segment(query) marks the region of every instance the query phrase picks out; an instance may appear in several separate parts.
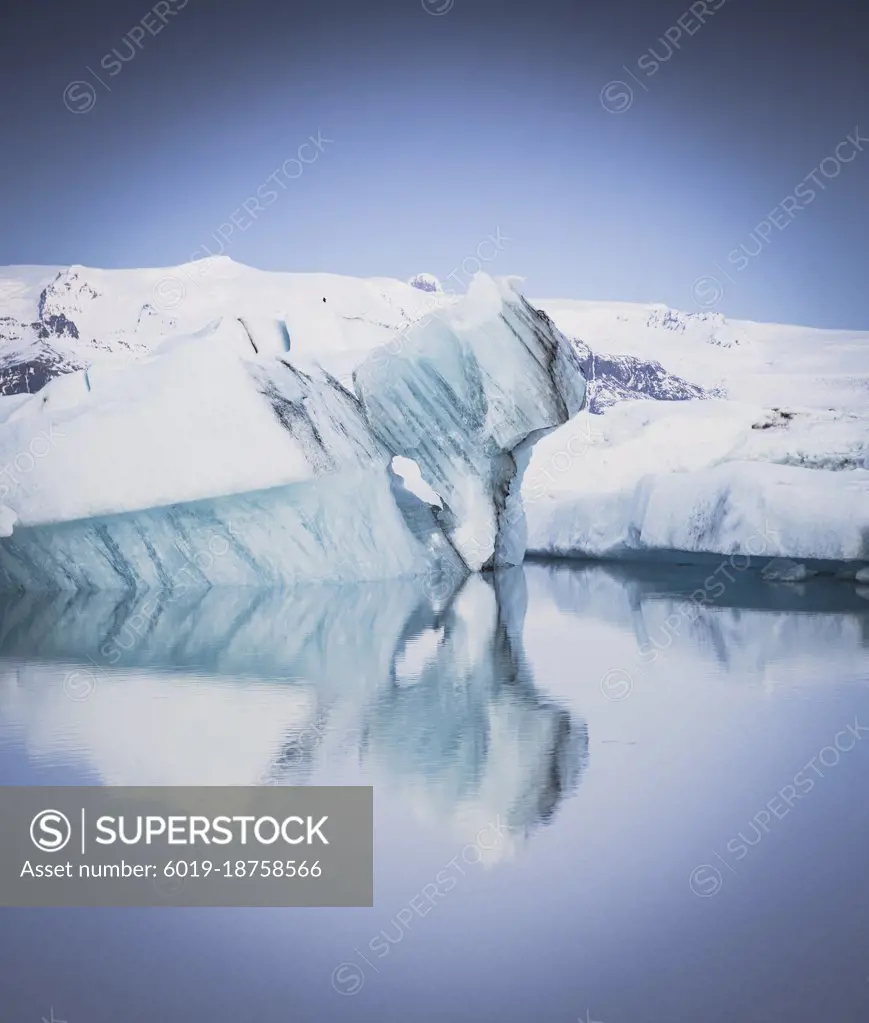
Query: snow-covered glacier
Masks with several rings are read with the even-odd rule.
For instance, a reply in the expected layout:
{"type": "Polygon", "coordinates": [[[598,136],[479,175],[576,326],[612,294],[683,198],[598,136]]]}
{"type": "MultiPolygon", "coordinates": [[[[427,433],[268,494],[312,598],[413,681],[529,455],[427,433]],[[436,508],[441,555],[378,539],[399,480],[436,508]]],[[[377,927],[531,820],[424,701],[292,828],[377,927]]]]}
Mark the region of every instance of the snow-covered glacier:
{"type": "Polygon", "coordinates": [[[839,563],[835,570],[853,577],[869,559],[869,337],[862,333],[727,321],[719,314],[684,314],[656,307],[558,301],[541,302],[564,332],[596,349],[619,349],[629,360],[659,360],[702,388],[701,401],[668,386],[661,395],[627,395],[592,416],[583,413],[545,438],[536,446],[523,482],[523,503],[528,525],[528,550],[541,556],[597,558],[634,557],[665,552],[748,557],[759,567],[776,558],[839,563]]]}
{"type": "MultiPolygon", "coordinates": [[[[480,277],[462,302],[447,299],[395,330],[369,310],[364,344],[354,326],[348,342],[337,319],[330,334],[317,303],[289,301],[281,315],[243,303],[192,332],[149,336],[141,351],[104,354],[56,376],[34,394],[18,393],[0,400],[0,587],[20,589],[200,589],[223,584],[259,585],[430,576],[436,588],[482,566],[496,546],[497,510],[515,475],[514,452],[540,432],[563,423],[582,405],[584,381],[571,345],[509,287],[480,277]],[[419,456],[423,482],[435,485],[432,504],[414,495],[393,470],[394,458],[419,456]],[[494,528],[485,557],[458,542],[482,522],[494,528]],[[436,440],[449,423],[450,437],[445,447],[416,447],[407,439],[421,433],[436,440]],[[415,400],[395,391],[396,384],[409,379],[415,400]],[[355,370],[357,394],[348,387],[347,369],[355,370]]],[[[77,273],[58,277],[39,294],[39,316],[77,316],[86,334],[95,330],[94,303],[105,297],[106,285],[77,273]]],[[[119,322],[129,322],[137,300],[108,306],[119,322]]]]}

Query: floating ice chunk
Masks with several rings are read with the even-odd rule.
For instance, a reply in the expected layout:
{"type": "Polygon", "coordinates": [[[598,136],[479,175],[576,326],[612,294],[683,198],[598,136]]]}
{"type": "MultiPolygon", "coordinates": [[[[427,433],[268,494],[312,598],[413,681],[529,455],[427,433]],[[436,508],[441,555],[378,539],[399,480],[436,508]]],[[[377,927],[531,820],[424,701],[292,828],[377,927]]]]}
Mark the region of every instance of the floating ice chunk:
{"type": "Polygon", "coordinates": [[[481,275],[475,278],[464,300],[437,312],[405,333],[402,346],[385,346],[372,353],[354,373],[354,384],[375,434],[393,454],[415,460],[425,481],[444,503],[437,519],[470,569],[521,562],[524,552],[524,527],[518,492],[527,453],[524,445],[567,420],[582,407],[586,387],[576,352],[545,315],[533,309],[511,286],[481,275]]]}
{"type": "Polygon", "coordinates": [[[126,590],[137,593],[160,589],[180,595],[202,591],[214,586],[288,586],[303,582],[353,582],[427,574],[441,560],[456,571],[459,560],[439,531],[412,530],[396,502],[386,470],[374,468],[349,468],[298,484],[131,512],[14,529],[15,534],[0,542],[0,590],[126,590]]]}
{"type": "Polygon", "coordinates": [[[792,582],[801,582],[817,574],[805,565],[786,558],[776,558],[767,563],[762,570],[762,576],[769,581],[792,582]]]}
{"type": "Polygon", "coordinates": [[[818,559],[837,561],[861,561],[869,559],[869,472],[862,470],[842,472],[757,462],[731,462],[689,472],[650,473],[615,490],[598,491],[591,488],[553,490],[526,504],[529,527],[529,549],[540,554],[602,557],[646,550],[705,552],[763,558],[818,559]]]}
{"type": "Polygon", "coordinates": [[[0,436],[0,464],[12,464],[21,451],[33,453],[7,501],[17,512],[24,526],[115,514],[297,483],[346,467],[387,466],[390,456],[372,435],[356,398],[321,370],[301,371],[288,363],[254,354],[238,321],[224,320],[192,337],[166,340],[148,359],[100,366],[90,392],[83,385],[82,374],[58,378],[17,408],[0,436]],[[40,441],[36,446],[34,438],[49,437],[50,449],[40,441]]]}
{"type": "Polygon", "coordinates": [[[19,589],[204,589],[214,585],[285,585],[301,581],[349,581],[425,574],[445,566],[452,577],[464,568],[425,506],[408,491],[399,504],[387,448],[373,435],[358,399],[325,371],[254,352],[239,321],[226,318],[191,337],[166,340],[147,359],[100,367],[97,386],[85,392],[78,381],[57,380],[16,407],[0,434],[0,463],[16,470],[6,483],[6,503],[21,522],[0,545],[0,587],[19,589]],[[53,402],[54,391],[75,396],[75,402],[53,402]]]}
{"type": "Polygon", "coordinates": [[[5,505],[0,505],[0,537],[8,537],[12,535],[14,527],[18,520],[17,513],[5,505]]]}

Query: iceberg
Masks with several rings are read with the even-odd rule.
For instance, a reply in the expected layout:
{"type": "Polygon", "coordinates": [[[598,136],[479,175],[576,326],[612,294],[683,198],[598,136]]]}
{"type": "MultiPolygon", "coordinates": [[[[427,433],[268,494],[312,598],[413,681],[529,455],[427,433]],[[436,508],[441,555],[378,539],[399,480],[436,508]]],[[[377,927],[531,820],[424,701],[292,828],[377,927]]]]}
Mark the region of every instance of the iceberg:
{"type": "Polygon", "coordinates": [[[218,584],[285,585],[303,581],[375,579],[427,572],[442,561],[456,572],[461,564],[423,504],[402,489],[391,467],[391,453],[372,435],[358,400],[316,364],[303,369],[273,355],[257,355],[239,321],[221,321],[188,338],[168,340],[145,359],[59,376],[34,396],[4,399],[2,437],[4,539],[0,543],[0,587],[19,589],[199,589],[218,584]],[[413,530],[401,508],[414,505],[413,530]]]}
{"type": "Polygon", "coordinates": [[[354,385],[375,435],[393,454],[417,462],[423,481],[436,493],[441,503],[433,513],[470,570],[520,564],[525,555],[525,534],[520,493],[521,481],[533,442],[583,409],[587,387],[577,351],[544,314],[532,308],[510,281],[500,282],[478,274],[462,303],[439,311],[407,332],[400,344],[377,349],[355,370],[354,385]]]}
{"type": "Polygon", "coordinates": [[[760,567],[777,558],[860,564],[869,561],[869,471],[863,468],[869,420],[856,414],[804,410],[782,417],[745,402],[710,400],[680,403],[626,402],[593,419],[581,415],[546,438],[536,447],[522,487],[530,552],[541,556],[597,558],[629,557],[664,552],[749,557],[760,567]]]}
{"type": "Polygon", "coordinates": [[[869,560],[869,333],[728,320],[720,313],[684,313],[661,306],[555,300],[538,302],[581,352],[589,377],[589,411],[601,414],[578,416],[542,440],[535,448],[522,484],[530,554],[574,558],[642,558],[685,554],[748,558],[760,570],[775,559],[813,562],[803,570],[831,572],[852,580],[869,560]],[[678,370],[678,378],[660,369],[678,370]]]}
{"type": "MultiPolygon", "coordinates": [[[[140,358],[104,358],[51,380],[35,394],[0,398],[0,587],[10,589],[204,589],[216,585],[288,585],[304,582],[375,580],[409,575],[426,576],[437,591],[488,563],[522,559],[524,544],[500,542],[498,515],[517,491],[524,445],[566,419],[583,403],[584,382],[571,348],[549,323],[511,289],[481,277],[451,313],[438,311],[400,336],[401,352],[392,345],[357,354],[356,395],[311,355],[313,332],[300,339],[306,316],[222,316],[190,334],[164,338],[140,358]],[[488,531],[479,552],[470,543],[488,531]]],[[[76,302],[86,310],[101,294],[94,287],[76,302]]],[[[333,335],[326,354],[341,346],[333,335]]]]}
{"type": "Polygon", "coordinates": [[[464,297],[444,293],[429,274],[405,281],[262,272],[219,256],[173,268],[107,271],[84,268],[0,268],[0,587],[93,588],[283,584],[422,576],[433,592],[444,593],[470,572],[519,563],[523,556],[621,558],[679,552],[795,561],[837,563],[840,575],[852,579],[869,565],[869,348],[868,334],[729,320],[719,313],[686,313],[663,306],[557,300],[527,303],[513,283],[478,275],[464,297]]]}

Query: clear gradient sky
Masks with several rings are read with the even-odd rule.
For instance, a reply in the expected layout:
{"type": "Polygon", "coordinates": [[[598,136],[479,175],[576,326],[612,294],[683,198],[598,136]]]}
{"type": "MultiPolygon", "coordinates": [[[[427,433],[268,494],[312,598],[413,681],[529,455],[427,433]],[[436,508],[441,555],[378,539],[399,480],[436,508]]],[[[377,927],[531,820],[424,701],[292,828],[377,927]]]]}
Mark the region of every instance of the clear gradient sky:
{"type": "Polygon", "coordinates": [[[149,6],[147,0],[28,1],[5,11],[0,39],[2,106],[0,262],[120,267],[174,265],[208,249],[261,268],[406,278],[422,270],[446,277],[498,230],[507,239],[487,270],[525,276],[530,295],[663,302],[682,309],[713,308],[733,317],[869,329],[866,278],[869,255],[869,6],[777,0],[628,0],[311,0],[169,0],[149,6]],[[330,142],[301,150],[300,146],[319,133],[330,142]]]}

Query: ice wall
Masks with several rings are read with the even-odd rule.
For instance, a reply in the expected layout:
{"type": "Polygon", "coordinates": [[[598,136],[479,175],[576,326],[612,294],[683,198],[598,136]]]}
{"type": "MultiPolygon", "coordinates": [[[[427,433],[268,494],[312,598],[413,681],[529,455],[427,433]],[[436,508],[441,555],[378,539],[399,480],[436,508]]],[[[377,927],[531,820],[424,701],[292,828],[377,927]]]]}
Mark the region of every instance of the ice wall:
{"type": "Polygon", "coordinates": [[[565,422],[582,408],[587,388],[576,351],[543,313],[533,309],[511,285],[479,274],[462,303],[438,312],[406,333],[397,344],[374,351],[354,373],[355,386],[375,435],[395,454],[416,460],[426,483],[437,493],[445,506],[435,513],[450,539],[470,569],[521,563],[525,551],[524,518],[518,494],[530,444],[545,432],[565,422]]]}

